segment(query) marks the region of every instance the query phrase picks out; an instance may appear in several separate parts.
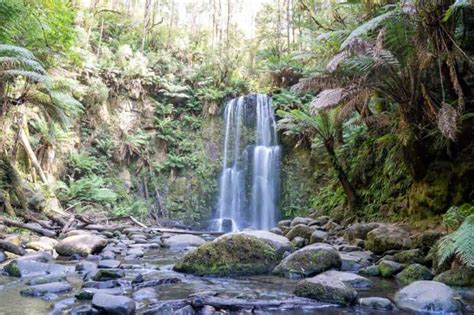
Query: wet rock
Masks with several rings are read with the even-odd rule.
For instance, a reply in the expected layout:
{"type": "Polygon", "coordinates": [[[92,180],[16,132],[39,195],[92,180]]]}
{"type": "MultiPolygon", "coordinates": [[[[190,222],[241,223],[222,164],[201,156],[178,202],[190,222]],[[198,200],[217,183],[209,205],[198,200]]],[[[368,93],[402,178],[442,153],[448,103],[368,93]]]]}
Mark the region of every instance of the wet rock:
{"type": "Polygon", "coordinates": [[[442,283],[434,281],[416,281],[398,291],[395,295],[394,300],[400,308],[409,310],[414,312],[441,313],[445,314],[450,313],[459,313],[462,309],[462,305],[461,298],[448,286],[442,283]]]}
{"type": "Polygon", "coordinates": [[[323,231],[317,230],[313,231],[310,238],[310,244],[319,243],[326,241],[328,237],[328,233],[323,231]]]}
{"type": "Polygon", "coordinates": [[[323,276],[323,275],[327,277],[335,280],[340,281],[349,286],[356,289],[361,288],[368,288],[372,286],[372,282],[368,279],[353,273],[337,271],[330,270],[322,273],[319,275],[323,276]]]}
{"type": "Polygon", "coordinates": [[[300,224],[307,225],[313,220],[310,218],[300,217],[296,217],[291,221],[290,226],[291,227],[293,227],[300,224]]]}
{"type": "Polygon", "coordinates": [[[402,271],[396,275],[396,279],[401,283],[405,285],[406,285],[419,280],[429,280],[433,279],[433,275],[430,270],[426,267],[422,265],[418,264],[411,264],[402,271]]]}
{"type": "Polygon", "coordinates": [[[82,256],[86,256],[90,254],[94,254],[99,252],[107,245],[108,241],[104,238],[92,235],[77,235],[68,237],[62,240],[55,246],[55,250],[61,255],[66,256],[70,256],[76,254],[78,254],[82,256]]]}
{"type": "Polygon", "coordinates": [[[307,240],[301,237],[295,237],[291,242],[294,247],[294,248],[298,249],[303,247],[307,245],[307,240]]]}
{"type": "MultiPolygon", "coordinates": [[[[199,275],[218,275],[222,276],[235,275],[251,275],[269,273],[278,261],[278,255],[276,250],[265,241],[254,236],[241,233],[236,233],[219,237],[212,242],[207,243],[190,252],[178,261],[174,266],[174,270],[199,275]]],[[[280,236],[274,234],[276,238],[280,236]]]]}
{"type": "Polygon", "coordinates": [[[8,259],[7,256],[4,252],[0,250],[0,263],[1,263],[7,260],[8,259]]]}
{"type": "Polygon", "coordinates": [[[201,315],[214,315],[216,313],[216,309],[213,307],[209,305],[204,305],[201,309],[198,314],[201,315]]]}
{"type": "Polygon", "coordinates": [[[393,255],[393,260],[400,263],[407,264],[423,264],[425,261],[425,256],[421,250],[419,249],[410,249],[412,250],[408,250],[402,251],[393,255]]]}
{"type": "Polygon", "coordinates": [[[126,275],[125,274],[123,270],[109,269],[99,269],[92,278],[92,280],[97,281],[104,281],[113,280],[117,279],[122,278],[126,275]]]}
{"type": "Polygon", "coordinates": [[[358,273],[363,276],[374,277],[380,276],[380,272],[378,266],[373,265],[365,268],[360,269],[358,273]]]}
{"type": "Polygon", "coordinates": [[[127,255],[133,256],[136,257],[143,257],[144,255],[144,251],[138,248],[132,248],[127,251],[127,255]]]}
{"type": "Polygon", "coordinates": [[[196,314],[196,313],[191,305],[188,305],[184,307],[177,310],[172,314],[176,315],[192,315],[196,314]]]}
{"type": "MultiPolygon", "coordinates": [[[[255,237],[271,246],[273,248],[274,248],[278,255],[282,255],[286,252],[292,252],[294,249],[291,243],[286,237],[275,234],[267,231],[259,230],[253,230],[249,231],[243,231],[235,234],[249,235],[249,236],[255,237]]],[[[218,239],[228,237],[225,235],[218,238],[218,239]]]]}
{"type": "Polygon", "coordinates": [[[90,281],[84,282],[82,287],[84,288],[88,288],[103,289],[112,288],[116,287],[120,285],[116,280],[109,280],[107,281],[90,281]]]}
{"type": "Polygon", "coordinates": [[[315,225],[322,226],[328,223],[331,219],[329,216],[321,216],[314,218],[309,225],[315,225]]]}
{"type": "Polygon", "coordinates": [[[83,235],[89,235],[93,234],[89,231],[83,230],[72,230],[68,232],[64,235],[64,238],[67,238],[72,236],[83,235]]]}
{"type": "Polygon", "coordinates": [[[270,232],[271,232],[278,235],[283,235],[283,233],[281,229],[277,227],[275,227],[271,229],[270,232]]]}
{"type": "Polygon", "coordinates": [[[38,251],[53,251],[55,246],[58,242],[57,240],[47,237],[40,237],[38,240],[27,243],[25,247],[31,249],[38,251]]]}
{"type": "Polygon", "coordinates": [[[316,243],[298,250],[284,258],[273,271],[274,274],[284,276],[290,278],[296,278],[312,276],[332,268],[339,268],[341,264],[340,254],[330,245],[321,243],[316,243]]]}
{"type": "Polygon", "coordinates": [[[75,267],[75,271],[81,274],[85,275],[85,278],[90,278],[97,270],[97,264],[93,262],[85,261],[78,263],[75,267]]]}
{"type": "Polygon", "coordinates": [[[169,278],[157,279],[145,281],[138,283],[132,283],[134,289],[139,289],[149,287],[153,287],[162,285],[166,284],[177,283],[181,282],[181,279],[172,277],[174,278],[169,278]]]}
{"type": "Polygon", "coordinates": [[[68,315],[97,315],[101,314],[100,311],[94,308],[90,305],[78,305],[80,306],[73,307],[68,313],[68,315]]]}
{"type": "Polygon", "coordinates": [[[125,315],[134,314],[136,307],[135,302],[131,299],[127,297],[123,296],[117,296],[106,294],[95,294],[92,300],[92,304],[94,307],[107,314],[125,315]]]}
{"type": "Polygon", "coordinates": [[[75,295],[75,297],[79,300],[91,300],[95,294],[104,294],[115,295],[119,295],[123,294],[123,290],[122,289],[118,287],[113,287],[115,288],[105,288],[101,289],[93,288],[84,288],[78,291],[75,295]]]}
{"type": "Polygon", "coordinates": [[[23,296],[39,297],[48,294],[52,293],[55,294],[59,294],[66,293],[72,291],[72,287],[69,283],[63,282],[52,282],[54,283],[49,283],[30,286],[31,287],[21,290],[20,293],[23,296]]]}
{"type": "Polygon", "coordinates": [[[333,233],[342,230],[343,228],[342,226],[332,220],[326,223],[326,224],[322,226],[322,229],[331,233],[333,233]]]}
{"type": "Polygon", "coordinates": [[[341,261],[341,271],[348,271],[357,272],[361,269],[370,266],[373,262],[374,256],[372,252],[368,251],[353,251],[351,252],[344,252],[340,253],[341,261]]]}
{"type": "Polygon", "coordinates": [[[88,255],[86,258],[87,261],[99,261],[101,258],[101,256],[97,255],[88,255]]]}
{"type": "Polygon", "coordinates": [[[52,312],[49,314],[54,315],[62,315],[64,311],[74,305],[75,301],[75,299],[73,298],[67,298],[65,299],[55,303],[52,308],[52,312]]]}
{"type": "Polygon", "coordinates": [[[344,236],[348,241],[354,241],[357,239],[365,240],[367,238],[367,234],[371,231],[377,228],[381,224],[377,223],[357,223],[350,225],[346,230],[344,236]]]}
{"type": "Polygon", "coordinates": [[[140,302],[146,300],[153,300],[157,298],[157,292],[152,288],[143,288],[139,290],[134,292],[132,296],[134,300],[140,302]]]}
{"type": "Polygon", "coordinates": [[[308,226],[303,224],[299,224],[294,226],[284,235],[290,240],[292,240],[296,237],[301,237],[309,241],[314,230],[314,228],[308,226]]]}
{"type": "Polygon", "coordinates": [[[396,250],[410,247],[411,243],[410,235],[406,228],[399,225],[391,224],[385,224],[387,225],[382,225],[374,229],[367,234],[366,249],[370,250],[377,254],[381,254],[389,250],[396,250]]]}
{"type": "Polygon", "coordinates": [[[66,276],[64,275],[43,275],[45,276],[40,276],[32,278],[27,281],[26,280],[26,284],[31,285],[37,285],[50,283],[57,282],[63,282],[66,280],[66,276]]]}
{"type": "Polygon", "coordinates": [[[415,236],[414,244],[416,248],[417,247],[418,247],[425,251],[427,251],[434,246],[439,239],[445,235],[444,233],[434,230],[427,230],[415,236]]]}
{"type": "Polygon", "coordinates": [[[291,220],[283,220],[279,221],[277,225],[278,227],[278,228],[282,229],[284,227],[289,227],[291,223],[291,220]]]}
{"type": "Polygon", "coordinates": [[[321,274],[312,278],[308,278],[303,280],[298,283],[294,292],[298,296],[313,299],[321,302],[332,303],[342,305],[350,305],[357,299],[357,291],[343,283],[343,282],[323,274],[321,274]]]}
{"type": "Polygon", "coordinates": [[[358,301],[359,305],[363,307],[379,310],[391,310],[395,309],[393,304],[389,299],[381,297],[367,297],[365,298],[360,298],[358,301]]]}
{"type": "Polygon", "coordinates": [[[433,279],[436,281],[441,282],[450,286],[467,287],[474,287],[474,267],[457,267],[452,269],[451,269],[442,273],[438,275],[433,279]]]}
{"type": "Polygon", "coordinates": [[[4,269],[10,276],[19,277],[25,277],[38,276],[50,274],[57,275],[66,273],[67,269],[63,266],[58,264],[46,263],[39,262],[34,260],[28,260],[16,259],[7,264],[4,269]]]}
{"type": "Polygon", "coordinates": [[[363,248],[359,246],[353,245],[341,245],[339,251],[347,253],[354,252],[359,252],[357,251],[363,252],[363,248]]]}
{"type": "Polygon", "coordinates": [[[385,278],[389,278],[394,276],[398,273],[403,270],[403,265],[399,263],[393,261],[387,260],[383,260],[378,263],[378,268],[381,276],[385,278]]]}
{"type": "Polygon", "coordinates": [[[194,235],[186,234],[183,234],[179,235],[175,235],[163,240],[163,245],[168,248],[175,249],[183,249],[187,247],[204,245],[203,244],[207,241],[203,240],[201,237],[194,235]]]}
{"type": "Polygon", "coordinates": [[[115,260],[111,259],[109,260],[102,260],[98,262],[98,266],[99,268],[112,269],[118,268],[121,264],[122,263],[118,260],[115,260]]]}

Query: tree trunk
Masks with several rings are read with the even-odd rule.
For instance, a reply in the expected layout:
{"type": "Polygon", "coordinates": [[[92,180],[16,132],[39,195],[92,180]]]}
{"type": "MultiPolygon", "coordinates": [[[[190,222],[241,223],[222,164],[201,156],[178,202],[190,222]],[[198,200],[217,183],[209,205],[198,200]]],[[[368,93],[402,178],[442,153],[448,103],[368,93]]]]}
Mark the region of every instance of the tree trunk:
{"type": "Polygon", "coordinates": [[[22,144],[30,160],[34,167],[37,171],[42,181],[46,184],[48,183],[47,177],[46,176],[41,167],[40,163],[39,163],[35,154],[24,131],[22,126],[19,126],[20,130],[19,135],[20,141],[22,144]]]}
{"type": "Polygon", "coordinates": [[[343,169],[338,160],[333,146],[333,139],[324,141],[325,147],[330,157],[330,161],[333,167],[337,173],[338,179],[344,190],[347,196],[350,209],[354,209],[357,204],[357,195],[355,190],[348,178],[346,173],[343,169]]]}

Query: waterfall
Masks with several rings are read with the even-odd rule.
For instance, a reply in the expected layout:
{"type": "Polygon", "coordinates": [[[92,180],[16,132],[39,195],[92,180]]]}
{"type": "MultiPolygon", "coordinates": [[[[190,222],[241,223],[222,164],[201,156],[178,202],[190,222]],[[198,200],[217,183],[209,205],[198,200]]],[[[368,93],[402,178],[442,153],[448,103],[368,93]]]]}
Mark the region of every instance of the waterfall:
{"type": "Polygon", "coordinates": [[[275,119],[273,111],[271,98],[265,95],[257,94],[251,94],[231,100],[227,105],[224,112],[225,130],[223,160],[223,168],[219,183],[218,218],[215,222],[214,228],[223,231],[236,230],[248,227],[259,229],[269,229],[274,226],[278,217],[278,200],[280,149],[278,145],[275,119]]]}

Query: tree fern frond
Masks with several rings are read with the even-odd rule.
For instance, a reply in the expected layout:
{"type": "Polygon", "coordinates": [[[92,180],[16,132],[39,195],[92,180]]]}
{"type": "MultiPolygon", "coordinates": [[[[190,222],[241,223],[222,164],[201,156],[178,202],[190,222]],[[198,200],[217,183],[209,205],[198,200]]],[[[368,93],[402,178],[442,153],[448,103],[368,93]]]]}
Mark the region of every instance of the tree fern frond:
{"type": "Polygon", "coordinates": [[[443,18],[443,22],[447,22],[457,11],[468,7],[473,5],[472,2],[472,0],[456,0],[448,9],[445,13],[443,18]]]}
{"type": "Polygon", "coordinates": [[[22,77],[35,83],[41,83],[45,85],[45,86],[49,86],[51,83],[50,78],[46,75],[38,73],[38,72],[23,70],[11,69],[13,70],[4,70],[0,71],[0,78],[7,79],[13,79],[17,77],[22,77]]]}
{"type": "Polygon", "coordinates": [[[455,257],[459,258],[466,266],[474,266],[474,215],[470,215],[465,220],[461,226],[453,233],[442,238],[438,244],[435,252],[437,260],[437,265],[440,266],[448,263],[455,257]]]}
{"type": "Polygon", "coordinates": [[[46,74],[46,71],[40,63],[35,60],[19,57],[4,56],[0,56],[0,71],[5,70],[9,70],[18,69],[19,66],[24,70],[34,71],[42,74],[46,74]]]}
{"type": "Polygon", "coordinates": [[[35,57],[32,52],[25,48],[17,46],[11,45],[0,44],[0,56],[15,56],[22,57],[26,59],[35,59],[35,57]]]}

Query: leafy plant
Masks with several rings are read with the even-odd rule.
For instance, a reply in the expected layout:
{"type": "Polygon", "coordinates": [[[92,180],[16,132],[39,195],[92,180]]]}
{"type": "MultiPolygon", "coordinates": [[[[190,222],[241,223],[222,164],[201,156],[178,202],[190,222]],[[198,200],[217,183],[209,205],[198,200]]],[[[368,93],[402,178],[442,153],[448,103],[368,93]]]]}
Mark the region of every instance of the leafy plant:
{"type": "Polygon", "coordinates": [[[69,185],[59,181],[57,189],[59,199],[70,204],[76,202],[74,201],[88,202],[100,204],[109,204],[114,202],[118,196],[114,191],[106,187],[106,183],[103,178],[95,175],[89,175],[91,176],[84,177],[76,181],[70,178],[69,185]]]}
{"type": "Polygon", "coordinates": [[[474,206],[471,204],[464,204],[460,206],[454,206],[450,207],[446,213],[442,216],[443,218],[443,222],[449,229],[454,230],[458,228],[468,216],[474,214],[474,206]]]}

